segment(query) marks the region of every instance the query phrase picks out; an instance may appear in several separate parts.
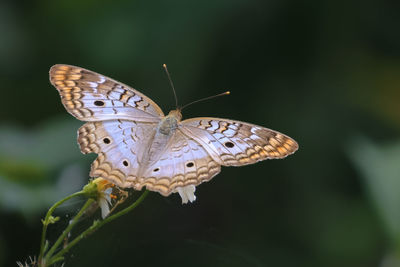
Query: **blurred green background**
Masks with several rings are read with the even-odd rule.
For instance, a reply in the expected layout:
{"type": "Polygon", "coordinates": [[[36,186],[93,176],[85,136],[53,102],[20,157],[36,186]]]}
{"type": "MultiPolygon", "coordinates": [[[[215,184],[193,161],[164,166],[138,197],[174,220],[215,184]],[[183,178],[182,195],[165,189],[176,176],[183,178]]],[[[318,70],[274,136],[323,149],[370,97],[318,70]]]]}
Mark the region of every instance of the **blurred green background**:
{"type": "MultiPolygon", "coordinates": [[[[184,111],[184,117],[205,116],[224,117],[251,122],[286,133],[298,141],[300,148],[297,153],[283,160],[268,161],[240,168],[224,168],[219,176],[197,188],[195,203],[183,206],[177,193],[167,198],[153,192],[135,212],[108,225],[82,242],[67,255],[66,266],[294,266],[391,267],[400,266],[400,12],[400,1],[258,0],[185,1],[71,0],[14,1],[2,0],[0,7],[0,266],[13,266],[38,253],[42,219],[47,208],[57,200],[80,189],[87,181],[90,164],[95,155],[82,156],[76,143],[76,132],[81,124],[64,110],[57,92],[48,82],[48,70],[53,64],[60,63],[76,65],[104,74],[134,87],[149,96],[167,112],[174,107],[174,98],[161,64],[167,63],[181,104],[230,89],[232,95],[194,105],[184,111]]],[[[78,200],[62,207],[70,215],[83,203],[78,200]]],[[[63,227],[52,226],[48,237],[53,240],[63,227]]]]}

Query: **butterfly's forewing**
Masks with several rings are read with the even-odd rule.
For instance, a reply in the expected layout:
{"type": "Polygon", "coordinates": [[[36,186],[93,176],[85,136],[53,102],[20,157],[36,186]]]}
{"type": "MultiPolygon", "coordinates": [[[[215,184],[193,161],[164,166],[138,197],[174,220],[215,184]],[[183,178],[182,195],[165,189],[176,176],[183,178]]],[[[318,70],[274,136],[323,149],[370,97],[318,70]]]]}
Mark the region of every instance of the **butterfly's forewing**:
{"type": "Polygon", "coordinates": [[[225,166],[240,166],[254,163],[266,159],[283,158],[295,152],[298,148],[298,144],[291,138],[281,133],[259,126],[243,122],[225,119],[215,118],[193,118],[181,122],[181,130],[187,135],[191,137],[200,143],[216,161],[225,166]]]}
{"type": "Polygon", "coordinates": [[[132,179],[128,178],[127,181],[131,181],[134,185],[135,189],[140,190],[144,185],[148,190],[157,191],[166,196],[180,188],[190,185],[196,185],[209,180],[220,172],[220,166],[198,142],[183,134],[177,129],[163,150],[158,152],[157,160],[148,162],[143,173],[139,179],[132,179]]]}
{"type": "Polygon", "coordinates": [[[92,165],[90,177],[101,177],[107,179],[121,187],[133,187],[132,180],[136,182],[140,167],[139,159],[141,154],[146,149],[146,145],[154,134],[155,128],[153,124],[123,120],[111,120],[102,122],[87,122],[78,130],[78,142],[83,153],[97,153],[98,156],[92,165]]]}
{"type": "Polygon", "coordinates": [[[77,118],[84,121],[98,121],[123,119],[147,122],[153,122],[157,123],[164,114],[160,108],[149,98],[128,86],[97,73],[78,67],[67,65],[54,65],[50,70],[50,81],[59,91],[62,101],[67,111],[77,118]]]}

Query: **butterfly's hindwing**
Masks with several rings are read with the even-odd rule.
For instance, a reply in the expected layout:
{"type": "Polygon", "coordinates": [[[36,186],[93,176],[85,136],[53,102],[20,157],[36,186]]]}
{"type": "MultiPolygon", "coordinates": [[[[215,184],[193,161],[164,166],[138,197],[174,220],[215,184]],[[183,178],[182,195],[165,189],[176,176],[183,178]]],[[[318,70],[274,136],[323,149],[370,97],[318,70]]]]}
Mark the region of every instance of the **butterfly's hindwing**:
{"type": "Polygon", "coordinates": [[[126,181],[129,179],[131,180],[136,179],[139,172],[140,166],[138,158],[148,142],[150,137],[156,126],[153,124],[122,120],[113,120],[101,122],[87,122],[78,130],[78,142],[83,153],[97,153],[98,156],[92,165],[90,177],[103,177],[122,187],[130,187],[131,183],[126,181]]]}
{"type": "Polygon", "coordinates": [[[298,145],[294,140],[287,136],[278,132],[259,126],[243,122],[216,118],[195,118],[186,120],[181,123],[184,131],[202,144],[210,153],[216,161],[220,161],[222,165],[229,166],[238,166],[250,164],[266,159],[283,158],[293,153],[298,149],[298,145]]]}
{"type": "Polygon", "coordinates": [[[87,122],[78,130],[78,142],[83,153],[97,153],[98,156],[92,165],[90,176],[95,177],[103,177],[122,187],[132,187],[140,191],[143,186],[152,191],[157,191],[166,196],[174,192],[176,188],[188,185],[197,185],[210,179],[220,172],[220,167],[199,143],[185,136],[177,130],[160,148],[153,151],[150,144],[158,142],[153,139],[156,129],[156,125],[122,120],[100,122],[87,122]],[[144,162],[145,158],[150,160],[144,162]]]}
{"type": "Polygon", "coordinates": [[[140,190],[144,185],[148,190],[157,191],[166,196],[173,192],[178,188],[190,185],[196,185],[209,180],[220,172],[220,166],[207,152],[199,143],[183,134],[178,129],[170,138],[166,147],[162,151],[157,161],[151,162],[147,165],[143,174],[139,179],[132,179],[135,189],[140,190]]]}
{"type": "Polygon", "coordinates": [[[148,122],[158,122],[163,115],[162,111],[152,100],[141,93],[128,86],[107,77],[85,69],[67,65],[54,65],[50,70],[50,81],[59,91],[63,103],[68,112],[77,118],[84,121],[94,121],[116,119],[124,119],[148,122]]]}

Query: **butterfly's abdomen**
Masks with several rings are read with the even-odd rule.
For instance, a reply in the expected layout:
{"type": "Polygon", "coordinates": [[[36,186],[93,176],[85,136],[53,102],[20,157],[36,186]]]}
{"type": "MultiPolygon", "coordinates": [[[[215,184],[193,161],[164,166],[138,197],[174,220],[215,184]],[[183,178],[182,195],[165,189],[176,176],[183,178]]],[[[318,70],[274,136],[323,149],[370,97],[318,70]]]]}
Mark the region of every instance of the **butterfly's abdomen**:
{"type": "Polygon", "coordinates": [[[169,117],[164,117],[160,122],[158,126],[154,136],[151,140],[148,147],[149,147],[148,152],[144,157],[142,161],[144,164],[149,165],[159,160],[160,157],[165,150],[169,141],[174,134],[178,126],[178,123],[176,119],[169,117]]]}

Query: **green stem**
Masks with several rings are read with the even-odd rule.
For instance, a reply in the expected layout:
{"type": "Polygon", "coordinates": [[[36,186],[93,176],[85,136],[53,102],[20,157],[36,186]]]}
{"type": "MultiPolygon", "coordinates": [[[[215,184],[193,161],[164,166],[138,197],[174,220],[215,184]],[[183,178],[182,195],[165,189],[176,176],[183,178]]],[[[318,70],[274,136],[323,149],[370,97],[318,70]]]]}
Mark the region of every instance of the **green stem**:
{"type": "Polygon", "coordinates": [[[74,197],[76,197],[84,194],[84,192],[83,191],[79,191],[66,197],[63,199],[55,203],[48,211],[43,222],[43,226],[42,233],[40,248],[39,258],[39,262],[41,262],[42,259],[47,246],[45,246],[46,241],[45,240],[47,229],[47,228],[49,224],[49,219],[52,214],[56,208],[62,204],[66,201],[74,197]]]}
{"type": "Polygon", "coordinates": [[[122,216],[136,208],[141,202],[145,199],[149,192],[150,191],[146,190],[142,194],[135,202],[126,208],[111,216],[101,221],[94,221],[94,222],[91,227],[90,227],[78,236],[60,251],[56,254],[55,254],[53,258],[54,260],[49,260],[49,265],[50,265],[61,259],[64,254],[70,250],[73,246],[84,238],[85,238],[92,233],[97,230],[105,224],[110,222],[122,216]]]}
{"type": "MultiPolygon", "coordinates": [[[[49,265],[51,265],[51,263],[49,260],[54,253],[55,251],[64,239],[75,225],[79,220],[79,218],[83,215],[86,210],[95,200],[91,199],[88,199],[84,205],[80,210],[76,216],[72,219],[67,227],[59,237],[54,244],[50,249],[46,255],[45,258],[45,262],[49,262],[49,265]]],[[[57,257],[58,256],[54,257],[57,258],[57,257]]]]}

